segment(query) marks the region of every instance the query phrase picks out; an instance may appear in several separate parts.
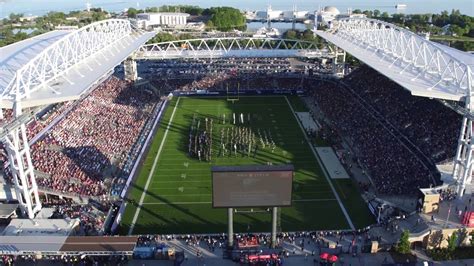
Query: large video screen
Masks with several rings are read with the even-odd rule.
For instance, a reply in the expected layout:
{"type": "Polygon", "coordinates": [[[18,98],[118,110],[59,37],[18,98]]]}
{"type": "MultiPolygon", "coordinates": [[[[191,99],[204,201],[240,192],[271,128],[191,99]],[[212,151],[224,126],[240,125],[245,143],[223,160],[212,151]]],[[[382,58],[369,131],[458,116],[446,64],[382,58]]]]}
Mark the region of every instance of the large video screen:
{"type": "Polygon", "coordinates": [[[213,207],[217,208],[250,207],[266,207],[291,206],[293,174],[293,167],[286,165],[284,166],[255,166],[233,167],[213,167],[212,171],[213,197],[213,207]]]}

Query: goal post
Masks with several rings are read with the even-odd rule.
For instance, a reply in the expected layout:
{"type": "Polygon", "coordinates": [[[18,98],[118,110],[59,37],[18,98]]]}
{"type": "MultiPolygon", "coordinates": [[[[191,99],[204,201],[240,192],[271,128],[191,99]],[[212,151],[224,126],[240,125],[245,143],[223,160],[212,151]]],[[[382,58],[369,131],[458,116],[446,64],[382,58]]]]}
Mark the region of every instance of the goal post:
{"type": "Polygon", "coordinates": [[[236,101],[239,101],[240,97],[240,81],[237,85],[237,90],[235,91],[229,91],[229,85],[227,82],[226,94],[227,92],[227,101],[229,101],[233,103],[236,101]]]}

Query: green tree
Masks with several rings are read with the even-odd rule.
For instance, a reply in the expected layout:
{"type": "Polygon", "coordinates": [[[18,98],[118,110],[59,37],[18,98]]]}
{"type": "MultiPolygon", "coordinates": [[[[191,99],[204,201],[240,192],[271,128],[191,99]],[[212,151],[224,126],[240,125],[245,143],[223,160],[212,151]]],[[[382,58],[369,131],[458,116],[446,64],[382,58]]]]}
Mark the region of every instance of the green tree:
{"type": "Polygon", "coordinates": [[[93,12],[92,15],[92,21],[98,21],[106,19],[106,13],[104,12],[93,12]]]}
{"type": "Polygon", "coordinates": [[[408,230],[407,230],[405,230],[401,235],[401,236],[396,247],[396,251],[399,253],[404,254],[409,254],[410,252],[409,232],[408,230]]]}
{"type": "Polygon", "coordinates": [[[155,13],[160,11],[161,10],[157,7],[147,7],[145,10],[145,12],[155,13]]]}
{"type": "Polygon", "coordinates": [[[457,35],[458,36],[462,36],[466,33],[465,29],[457,25],[451,25],[450,30],[451,28],[452,33],[457,35]]]}
{"type": "Polygon", "coordinates": [[[283,35],[284,38],[287,39],[297,39],[298,37],[298,32],[294,30],[287,30],[283,35]]]}
{"type": "Polygon", "coordinates": [[[127,16],[130,18],[135,18],[138,13],[138,10],[134,8],[129,8],[127,11],[127,16]]]}
{"type": "Polygon", "coordinates": [[[215,28],[214,24],[210,19],[206,24],[206,26],[210,29],[214,29],[215,28]]]}
{"type": "Polygon", "coordinates": [[[23,14],[22,13],[14,14],[16,13],[11,13],[9,16],[10,22],[13,23],[17,23],[19,22],[21,17],[23,17],[23,14]]]}
{"type": "MultiPolygon", "coordinates": [[[[180,5],[172,6],[168,5],[164,5],[159,7],[159,11],[166,12],[180,12],[189,13],[190,15],[199,16],[203,14],[204,9],[197,6],[187,5],[180,5]]],[[[158,12],[156,11],[151,11],[154,12],[158,12]]]]}
{"type": "Polygon", "coordinates": [[[447,240],[448,244],[448,248],[447,246],[448,251],[452,254],[456,248],[457,244],[457,234],[458,233],[454,232],[448,238],[447,240]]]}
{"type": "Polygon", "coordinates": [[[378,17],[379,17],[381,13],[380,10],[376,9],[373,11],[373,16],[377,18],[378,17]]]}
{"type": "MultiPolygon", "coordinates": [[[[244,30],[246,27],[246,19],[244,15],[237,9],[229,7],[214,7],[205,12],[209,13],[211,17],[209,21],[211,21],[213,26],[218,30],[223,31],[229,31],[235,29],[244,30]]],[[[210,24],[207,22],[208,29],[210,24]]]]}
{"type": "Polygon", "coordinates": [[[66,15],[62,12],[49,12],[44,16],[43,17],[44,21],[43,22],[47,25],[57,25],[61,24],[62,25],[66,24],[66,15]]]}
{"type": "Polygon", "coordinates": [[[364,14],[369,18],[373,17],[373,12],[370,10],[364,10],[363,13],[364,14]]]}
{"type": "Polygon", "coordinates": [[[169,33],[166,33],[162,32],[157,34],[146,43],[158,43],[163,42],[174,41],[178,39],[173,35],[169,33]]]}
{"type": "Polygon", "coordinates": [[[306,41],[314,41],[315,37],[314,39],[314,35],[313,33],[310,29],[306,29],[303,33],[302,35],[302,39],[306,41]]]}

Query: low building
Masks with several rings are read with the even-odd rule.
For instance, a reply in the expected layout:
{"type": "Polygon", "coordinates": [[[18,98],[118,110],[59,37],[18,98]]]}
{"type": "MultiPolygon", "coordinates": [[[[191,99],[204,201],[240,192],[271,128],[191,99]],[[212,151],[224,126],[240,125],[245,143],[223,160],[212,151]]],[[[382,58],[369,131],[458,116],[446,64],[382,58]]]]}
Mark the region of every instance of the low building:
{"type": "Polygon", "coordinates": [[[286,21],[292,21],[293,19],[302,20],[303,20],[309,17],[309,11],[283,11],[282,14],[283,19],[286,21]]]}
{"type": "Polygon", "coordinates": [[[45,236],[65,236],[74,235],[79,228],[79,219],[12,219],[11,221],[1,233],[0,231],[0,236],[34,236],[38,237],[45,236]]]}
{"type": "Polygon", "coordinates": [[[67,22],[68,21],[72,21],[76,22],[80,20],[76,17],[66,17],[67,22]]]}
{"type": "Polygon", "coordinates": [[[282,20],[283,18],[283,11],[279,10],[272,10],[270,6],[266,11],[257,11],[256,13],[256,17],[261,20],[268,20],[266,19],[275,20],[282,20]]]}
{"type": "Polygon", "coordinates": [[[340,15],[340,11],[335,7],[331,6],[327,6],[322,10],[320,11],[321,21],[321,22],[326,23],[328,23],[335,19],[340,15]]]}
{"type": "Polygon", "coordinates": [[[76,30],[80,28],[76,25],[74,26],[66,25],[58,25],[53,28],[56,30],[76,30]]]}
{"type": "Polygon", "coordinates": [[[347,18],[366,18],[366,14],[356,14],[352,13],[349,9],[347,13],[342,13],[335,7],[331,6],[327,6],[315,12],[315,16],[317,16],[317,22],[321,24],[322,25],[331,25],[331,22],[336,19],[347,18]]]}
{"type": "Polygon", "coordinates": [[[151,29],[157,27],[181,27],[187,25],[187,19],[190,15],[186,13],[179,13],[163,12],[158,13],[143,13],[137,14],[136,19],[131,22],[138,28],[143,29],[151,29]]]}
{"type": "Polygon", "coordinates": [[[37,20],[35,19],[39,16],[35,16],[31,15],[29,16],[24,16],[19,18],[19,21],[22,22],[31,22],[35,20],[37,20]]]}

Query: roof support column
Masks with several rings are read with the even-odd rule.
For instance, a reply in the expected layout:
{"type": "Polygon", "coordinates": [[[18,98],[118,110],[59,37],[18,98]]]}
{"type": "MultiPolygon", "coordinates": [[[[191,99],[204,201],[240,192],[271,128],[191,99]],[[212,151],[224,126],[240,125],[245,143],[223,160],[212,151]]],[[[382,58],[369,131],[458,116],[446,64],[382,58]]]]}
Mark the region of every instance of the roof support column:
{"type": "Polygon", "coordinates": [[[466,97],[466,108],[469,113],[464,115],[458,141],[458,145],[455,157],[453,172],[453,178],[456,183],[458,196],[460,198],[464,195],[466,186],[472,182],[473,166],[473,153],[474,149],[473,134],[473,119],[470,114],[474,108],[473,103],[471,98],[474,92],[472,91],[473,81],[471,75],[471,71],[470,67],[467,67],[467,87],[468,89],[466,97]]]}
{"type": "Polygon", "coordinates": [[[137,68],[137,64],[135,60],[132,58],[127,58],[124,62],[124,78],[125,80],[136,81],[138,78],[137,68]]]}
{"type": "MultiPolygon", "coordinates": [[[[24,215],[31,219],[34,218],[36,213],[41,210],[42,206],[39,198],[38,189],[34,172],[34,169],[31,158],[30,149],[26,133],[26,126],[24,122],[22,122],[19,127],[16,127],[7,134],[5,138],[5,145],[8,155],[9,165],[14,181],[15,189],[22,213],[24,215]]],[[[21,113],[21,109],[16,102],[15,105],[15,116],[18,117],[21,113]]]]}
{"type": "Polygon", "coordinates": [[[344,77],[345,73],[346,52],[346,51],[336,46],[334,46],[334,51],[333,66],[333,74],[336,76],[340,77],[344,77]]]}
{"type": "Polygon", "coordinates": [[[469,117],[465,116],[463,119],[462,125],[458,142],[458,146],[457,151],[455,157],[455,163],[453,171],[453,178],[456,182],[457,186],[457,192],[459,197],[463,196],[465,191],[466,185],[471,183],[472,179],[473,165],[473,159],[472,157],[474,148],[474,144],[472,143],[473,131],[472,127],[473,125],[473,120],[469,117]]]}

